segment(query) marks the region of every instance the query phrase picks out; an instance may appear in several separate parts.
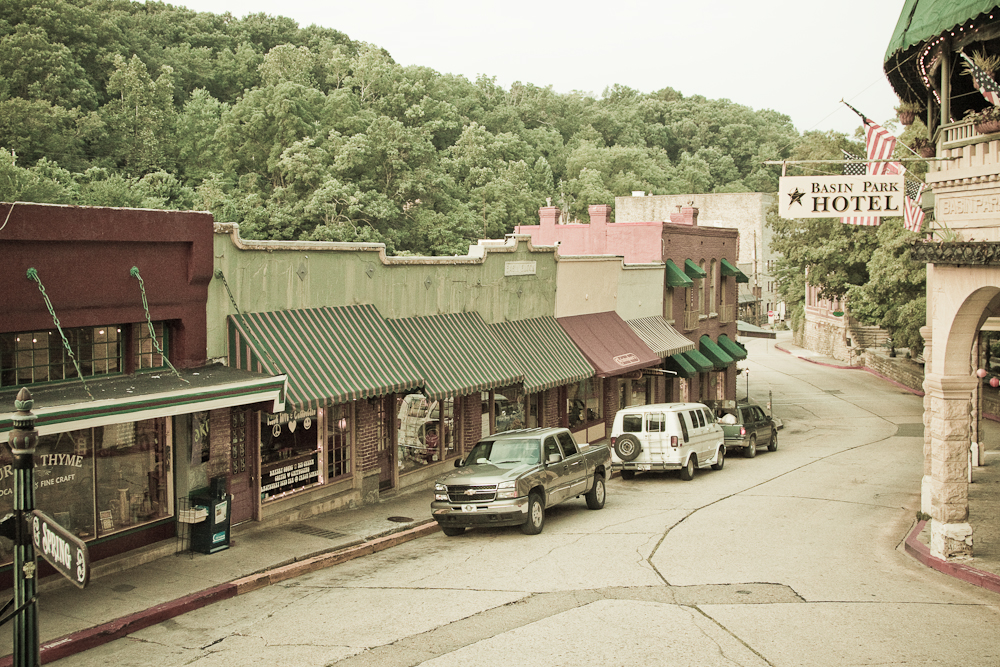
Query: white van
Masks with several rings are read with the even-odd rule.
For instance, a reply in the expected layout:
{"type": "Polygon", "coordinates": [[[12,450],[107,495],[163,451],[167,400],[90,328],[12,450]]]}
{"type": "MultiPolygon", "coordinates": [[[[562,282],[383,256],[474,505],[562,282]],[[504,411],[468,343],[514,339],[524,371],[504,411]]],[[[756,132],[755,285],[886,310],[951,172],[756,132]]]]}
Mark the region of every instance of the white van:
{"type": "Polygon", "coordinates": [[[724,432],[710,409],[701,403],[670,403],[628,407],[618,411],[614,420],[610,439],[612,450],[612,470],[619,470],[623,479],[632,479],[636,472],[680,469],[681,479],[692,480],[696,469],[710,466],[717,471],[723,468],[725,453],[724,432]]]}

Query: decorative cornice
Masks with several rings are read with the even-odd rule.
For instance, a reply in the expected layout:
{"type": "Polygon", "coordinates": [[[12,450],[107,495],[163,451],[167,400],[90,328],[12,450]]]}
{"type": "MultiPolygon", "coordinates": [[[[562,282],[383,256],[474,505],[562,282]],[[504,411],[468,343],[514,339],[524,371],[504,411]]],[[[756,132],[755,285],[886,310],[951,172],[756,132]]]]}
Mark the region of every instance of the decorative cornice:
{"type": "Polygon", "coordinates": [[[910,244],[911,252],[911,260],[920,263],[924,263],[948,265],[971,265],[996,266],[1000,265],[1000,242],[943,242],[939,243],[922,241],[915,241],[910,244]]]}

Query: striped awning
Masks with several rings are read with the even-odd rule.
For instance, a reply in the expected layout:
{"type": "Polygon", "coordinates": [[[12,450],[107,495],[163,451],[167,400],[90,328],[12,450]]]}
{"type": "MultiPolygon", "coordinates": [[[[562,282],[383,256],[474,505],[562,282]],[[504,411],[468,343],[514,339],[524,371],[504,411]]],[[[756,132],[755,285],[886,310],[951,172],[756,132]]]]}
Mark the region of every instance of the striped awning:
{"type": "Polygon", "coordinates": [[[429,400],[439,400],[447,397],[460,396],[523,382],[524,375],[519,366],[477,313],[452,313],[427,316],[386,320],[389,326],[423,374],[425,393],[429,400]]]}
{"type": "Polygon", "coordinates": [[[295,410],[310,409],[412,389],[423,385],[423,375],[374,306],[358,305],[229,315],[229,364],[235,368],[289,375],[288,403],[295,410]]]}
{"type": "Polygon", "coordinates": [[[731,339],[725,334],[720,334],[717,341],[720,347],[724,350],[737,361],[746,359],[748,355],[746,348],[738,342],[731,339]]]}
{"type": "Polygon", "coordinates": [[[553,316],[490,324],[488,328],[497,336],[523,372],[525,393],[535,393],[559,386],[574,383],[593,376],[595,371],[553,316]]]}
{"type": "Polygon", "coordinates": [[[654,353],[663,358],[695,348],[695,344],[677,331],[661,316],[652,316],[630,320],[626,322],[654,353]]]}
{"type": "Polygon", "coordinates": [[[711,360],[713,367],[717,370],[722,370],[734,363],[734,359],[729,355],[715,342],[707,335],[702,335],[699,340],[699,349],[701,353],[711,360]]]}
{"type": "Polygon", "coordinates": [[[594,368],[598,377],[613,377],[644,368],[659,365],[660,359],[626,323],[613,311],[602,312],[557,318],[557,322],[566,332],[594,368]]]}

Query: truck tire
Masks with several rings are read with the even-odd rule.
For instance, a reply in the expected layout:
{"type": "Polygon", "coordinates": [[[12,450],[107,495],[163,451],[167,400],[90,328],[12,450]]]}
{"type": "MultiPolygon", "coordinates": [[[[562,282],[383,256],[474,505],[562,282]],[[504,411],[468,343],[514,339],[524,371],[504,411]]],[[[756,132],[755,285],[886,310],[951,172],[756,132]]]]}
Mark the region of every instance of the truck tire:
{"type": "Polygon", "coordinates": [[[629,434],[624,434],[616,438],[614,446],[615,452],[622,461],[630,462],[634,460],[638,457],[642,450],[641,444],[639,440],[636,436],[629,434]]]}
{"type": "Polygon", "coordinates": [[[532,492],[529,496],[527,521],[521,527],[522,532],[527,535],[536,535],[542,532],[544,524],[544,504],[539,494],[532,492]]]}
{"type": "Polygon", "coordinates": [[[606,496],[605,480],[601,474],[596,473],[594,479],[593,488],[584,495],[589,509],[594,510],[598,510],[604,507],[606,496]]]}
{"type": "Polygon", "coordinates": [[[447,536],[451,537],[461,535],[465,533],[466,529],[465,527],[441,526],[443,533],[447,536]]]}

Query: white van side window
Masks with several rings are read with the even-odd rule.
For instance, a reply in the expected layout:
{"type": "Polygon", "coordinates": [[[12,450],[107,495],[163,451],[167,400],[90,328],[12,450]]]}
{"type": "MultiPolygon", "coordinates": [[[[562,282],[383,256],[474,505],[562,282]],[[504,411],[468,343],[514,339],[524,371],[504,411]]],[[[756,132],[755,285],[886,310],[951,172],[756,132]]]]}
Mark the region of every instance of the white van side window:
{"type": "Polygon", "coordinates": [[[643,420],[641,414],[627,414],[623,416],[622,423],[622,431],[628,433],[641,433],[642,431],[643,420]]]}
{"type": "Polygon", "coordinates": [[[715,422],[716,420],[710,408],[702,408],[702,412],[703,412],[706,423],[710,424],[715,422]]]}
{"type": "Polygon", "coordinates": [[[647,416],[647,423],[646,432],[665,432],[665,419],[663,413],[649,413],[647,416]]]}
{"type": "Polygon", "coordinates": [[[698,428],[704,425],[704,419],[699,409],[690,411],[690,416],[693,428],[698,428]]]}
{"type": "Polygon", "coordinates": [[[687,443],[689,439],[687,422],[687,418],[685,417],[685,413],[681,412],[676,413],[680,426],[683,438],[684,443],[687,443]]]}

